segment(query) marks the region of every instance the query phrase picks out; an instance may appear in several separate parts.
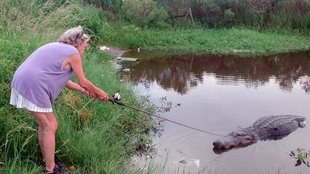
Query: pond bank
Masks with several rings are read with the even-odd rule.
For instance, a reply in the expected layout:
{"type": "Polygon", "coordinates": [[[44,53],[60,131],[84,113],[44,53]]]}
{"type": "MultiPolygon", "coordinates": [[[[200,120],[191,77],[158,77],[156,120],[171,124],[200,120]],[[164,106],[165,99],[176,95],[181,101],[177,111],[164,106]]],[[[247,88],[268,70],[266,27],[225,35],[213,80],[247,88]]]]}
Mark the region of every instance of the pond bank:
{"type": "Polygon", "coordinates": [[[103,46],[99,46],[100,50],[101,50],[106,53],[115,57],[123,56],[122,55],[126,52],[131,50],[126,49],[128,50],[119,48],[111,47],[103,46]]]}
{"type": "Polygon", "coordinates": [[[269,30],[258,31],[253,29],[241,28],[217,29],[206,29],[202,28],[188,29],[158,30],[150,29],[141,29],[133,31],[129,31],[118,28],[102,38],[105,44],[112,45],[115,47],[124,48],[138,48],[152,50],[158,50],[188,54],[205,54],[228,55],[234,55],[246,57],[280,54],[285,53],[308,50],[310,49],[310,37],[305,35],[291,31],[269,30]]]}

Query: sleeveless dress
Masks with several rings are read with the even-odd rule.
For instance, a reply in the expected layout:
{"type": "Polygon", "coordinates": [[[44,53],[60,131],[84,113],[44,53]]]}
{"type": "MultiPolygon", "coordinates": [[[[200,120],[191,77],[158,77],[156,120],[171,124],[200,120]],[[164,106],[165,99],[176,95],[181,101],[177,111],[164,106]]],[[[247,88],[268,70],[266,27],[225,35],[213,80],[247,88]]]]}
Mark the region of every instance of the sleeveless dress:
{"type": "Polygon", "coordinates": [[[55,100],[63,88],[64,88],[71,77],[73,71],[70,67],[70,69],[62,70],[61,67],[64,60],[68,57],[74,54],[79,54],[78,50],[74,46],[67,44],[56,42],[44,45],[33,52],[18,68],[15,72],[11,85],[11,95],[10,104],[14,105],[18,108],[25,108],[28,110],[36,112],[52,112],[52,104],[55,100]]]}

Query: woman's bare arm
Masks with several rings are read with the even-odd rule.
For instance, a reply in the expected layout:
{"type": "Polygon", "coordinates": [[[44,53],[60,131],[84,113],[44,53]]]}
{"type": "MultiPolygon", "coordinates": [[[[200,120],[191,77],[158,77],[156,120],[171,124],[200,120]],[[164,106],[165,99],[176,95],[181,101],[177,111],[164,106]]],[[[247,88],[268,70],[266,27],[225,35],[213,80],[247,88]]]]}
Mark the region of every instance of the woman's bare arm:
{"type": "Polygon", "coordinates": [[[85,89],[78,84],[73,82],[70,80],[69,80],[66,86],[68,88],[75,91],[79,92],[83,92],[85,89]]]}
{"type": "MultiPolygon", "coordinates": [[[[92,83],[88,80],[86,79],[82,66],[82,62],[81,58],[79,54],[76,54],[72,55],[65,60],[66,62],[66,63],[70,64],[78,80],[78,85],[91,93],[95,93],[98,99],[106,101],[108,101],[108,97],[106,93],[104,91],[97,87],[92,83]]],[[[74,85],[70,83],[69,85],[74,85]]]]}

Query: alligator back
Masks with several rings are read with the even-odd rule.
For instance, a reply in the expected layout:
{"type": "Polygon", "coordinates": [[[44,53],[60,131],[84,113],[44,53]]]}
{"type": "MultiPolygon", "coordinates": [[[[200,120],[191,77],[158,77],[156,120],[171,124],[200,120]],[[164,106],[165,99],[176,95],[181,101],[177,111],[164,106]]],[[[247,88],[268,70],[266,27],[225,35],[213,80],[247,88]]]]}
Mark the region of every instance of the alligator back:
{"type": "Polygon", "coordinates": [[[253,129],[252,129],[259,138],[260,140],[273,139],[279,139],[289,134],[294,131],[299,127],[301,127],[301,123],[305,121],[306,119],[305,117],[292,115],[279,115],[275,116],[269,116],[263,117],[254,122],[252,126],[253,129]]]}

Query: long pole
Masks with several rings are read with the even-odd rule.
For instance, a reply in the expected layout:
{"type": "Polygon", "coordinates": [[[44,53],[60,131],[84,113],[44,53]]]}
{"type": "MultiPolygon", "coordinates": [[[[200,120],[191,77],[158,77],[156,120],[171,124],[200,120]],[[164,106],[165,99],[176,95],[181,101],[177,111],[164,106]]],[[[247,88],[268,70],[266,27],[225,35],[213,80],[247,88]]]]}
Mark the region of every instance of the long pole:
{"type": "Polygon", "coordinates": [[[153,114],[150,113],[137,108],[131,106],[127,104],[120,101],[110,99],[108,100],[112,102],[113,103],[118,103],[116,104],[121,105],[135,110],[157,118],[159,118],[166,121],[176,124],[181,126],[186,127],[190,129],[209,134],[219,136],[225,136],[220,134],[219,134],[208,131],[207,131],[200,129],[190,126],[184,124],[171,120],[167,119],[157,115],[153,114]]]}

